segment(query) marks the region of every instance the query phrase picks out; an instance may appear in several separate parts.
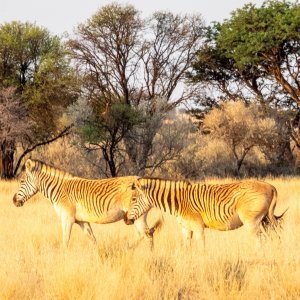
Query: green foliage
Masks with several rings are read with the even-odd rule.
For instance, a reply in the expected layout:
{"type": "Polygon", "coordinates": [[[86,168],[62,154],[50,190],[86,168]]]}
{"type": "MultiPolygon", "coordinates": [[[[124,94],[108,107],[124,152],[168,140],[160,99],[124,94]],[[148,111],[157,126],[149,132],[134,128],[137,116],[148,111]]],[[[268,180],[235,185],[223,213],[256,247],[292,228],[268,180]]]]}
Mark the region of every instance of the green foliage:
{"type": "Polygon", "coordinates": [[[285,56],[295,51],[295,47],[299,48],[300,32],[300,9],[299,5],[284,1],[265,1],[261,8],[256,8],[253,4],[249,4],[233,12],[231,18],[223,23],[220,29],[220,33],[218,36],[217,41],[221,49],[225,51],[228,58],[234,59],[236,66],[240,68],[244,68],[250,65],[261,64],[267,64],[270,58],[275,54],[279,56],[278,59],[284,59],[285,56]]]}
{"type": "Polygon", "coordinates": [[[205,28],[205,36],[203,44],[197,52],[196,58],[193,62],[193,71],[187,72],[187,77],[193,82],[204,81],[208,81],[221,79],[227,76],[223,70],[227,64],[227,59],[223,50],[219,49],[216,45],[216,39],[219,33],[220,23],[214,23],[213,25],[205,28]],[[214,67],[213,69],[212,64],[214,67]]]}
{"type": "MultiPolygon", "coordinates": [[[[90,18],[88,23],[87,28],[95,30],[94,31],[95,34],[97,30],[101,31],[105,31],[109,34],[114,33],[112,34],[117,34],[124,24],[125,24],[131,28],[138,26],[139,27],[141,23],[137,17],[139,12],[131,5],[121,5],[117,3],[113,3],[108,5],[104,6],[95,14],[90,18]]],[[[124,44],[126,44],[124,40],[124,44]]],[[[80,28],[83,29],[83,27],[80,28]]]]}
{"type": "Polygon", "coordinates": [[[274,107],[284,107],[293,110],[300,104],[300,69],[299,65],[300,59],[300,7],[298,2],[278,1],[265,1],[261,7],[257,7],[253,4],[248,4],[243,7],[232,12],[231,18],[221,23],[216,23],[206,29],[206,39],[199,51],[193,66],[193,72],[189,73],[189,78],[192,83],[199,83],[203,89],[214,87],[220,93],[213,100],[208,93],[200,96],[198,100],[202,106],[210,109],[224,99],[236,100],[241,99],[246,103],[257,101],[263,106],[264,111],[267,111],[269,106],[274,107]]]}
{"type": "Polygon", "coordinates": [[[5,85],[16,85],[21,86],[33,78],[34,74],[37,70],[39,64],[43,57],[49,53],[58,53],[60,44],[57,37],[51,37],[48,31],[45,29],[29,23],[14,22],[6,23],[0,26],[0,59],[2,63],[0,69],[0,82],[1,86],[5,85]]]}
{"type": "Polygon", "coordinates": [[[77,81],[74,72],[70,67],[66,55],[67,54],[60,40],[57,36],[51,36],[47,30],[30,23],[13,22],[0,25],[0,88],[10,87],[14,87],[29,111],[28,117],[34,121],[36,136],[45,137],[59,128],[58,118],[62,115],[63,109],[75,100],[77,96],[77,81]]]}
{"type": "Polygon", "coordinates": [[[114,103],[109,107],[108,107],[103,112],[103,107],[95,107],[92,113],[83,123],[80,130],[82,137],[84,141],[93,144],[110,143],[117,144],[121,141],[124,136],[132,127],[141,123],[143,119],[142,114],[135,108],[127,104],[121,103],[114,103]]]}
{"type": "Polygon", "coordinates": [[[23,157],[37,147],[50,142],[66,134],[69,128],[67,125],[68,121],[62,120],[65,108],[71,104],[77,97],[79,89],[77,79],[74,72],[70,66],[67,57],[67,53],[60,39],[56,36],[52,36],[49,31],[43,28],[27,22],[25,23],[15,21],[8,23],[0,24],[0,91],[4,91],[9,89],[13,90],[15,94],[12,98],[20,99],[20,103],[24,109],[18,120],[8,125],[18,129],[18,134],[12,136],[11,147],[6,146],[4,143],[7,137],[1,138],[0,141],[2,144],[0,156],[2,155],[3,164],[7,164],[7,152],[12,158],[9,164],[9,169],[5,170],[0,166],[0,176],[5,177],[13,175],[13,160],[17,145],[21,145],[21,149],[23,150],[17,160],[15,172],[18,168],[23,157]],[[29,126],[23,126],[24,123],[29,126]]]}
{"type": "MultiPolygon", "coordinates": [[[[79,115],[77,118],[77,131],[81,141],[81,145],[89,152],[92,150],[100,150],[104,158],[106,165],[104,172],[107,176],[117,176],[123,161],[122,154],[120,157],[121,143],[125,136],[134,126],[139,124],[143,119],[142,114],[135,108],[123,102],[114,102],[110,104],[107,103],[104,107],[102,101],[99,99],[93,103],[92,110],[89,106],[89,111],[87,115],[83,117],[79,115]]],[[[74,109],[78,111],[83,111],[81,106],[87,102],[83,101],[83,103],[78,103],[79,107],[74,109]]]]}

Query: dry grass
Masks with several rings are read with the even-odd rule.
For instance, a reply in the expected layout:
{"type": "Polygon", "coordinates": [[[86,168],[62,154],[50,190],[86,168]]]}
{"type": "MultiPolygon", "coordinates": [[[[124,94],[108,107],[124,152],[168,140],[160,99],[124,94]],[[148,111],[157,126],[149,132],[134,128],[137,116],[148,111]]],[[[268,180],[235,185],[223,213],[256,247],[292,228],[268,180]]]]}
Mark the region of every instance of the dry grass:
{"type": "Polygon", "coordinates": [[[128,245],[136,239],[134,227],[125,225],[121,222],[108,225],[92,225],[98,241],[98,247],[93,246],[81,232],[78,226],[74,226],[69,249],[62,249],[60,224],[49,202],[44,199],[31,200],[21,208],[13,207],[12,198],[17,186],[16,182],[0,182],[0,218],[1,222],[0,249],[0,299],[259,299],[300,299],[300,266],[299,247],[300,223],[298,215],[300,211],[299,196],[300,179],[268,179],[267,181],[275,185],[279,193],[279,201],[276,212],[280,213],[286,206],[290,207],[286,215],[281,241],[266,241],[263,247],[258,251],[243,229],[229,232],[206,231],[207,241],[207,253],[201,253],[195,244],[187,252],[181,245],[181,236],[179,227],[171,217],[167,217],[164,226],[155,238],[156,246],[152,254],[144,242],[132,250],[128,245]]]}

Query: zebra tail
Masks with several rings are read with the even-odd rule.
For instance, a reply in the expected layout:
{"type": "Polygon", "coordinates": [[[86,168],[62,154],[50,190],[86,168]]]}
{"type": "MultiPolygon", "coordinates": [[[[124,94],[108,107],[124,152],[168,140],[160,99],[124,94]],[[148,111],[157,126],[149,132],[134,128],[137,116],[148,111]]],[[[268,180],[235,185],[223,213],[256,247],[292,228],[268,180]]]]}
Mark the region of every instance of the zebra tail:
{"type": "Polygon", "coordinates": [[[273,192],[273,199],[270,206],[268,213],[268,218],[270,219],[271,223],[275,223],[274,224],[279,226],[283,219],[282,219],[286,212],[289,208],[286,209],[281,215],[277,216],[274,213],[275,208],[277,203],[277,191],[274,187],[273,192]]]}
{"type": "Polygon", "coordinates": [[[262,219],[261,223],[263,227],[266,231],[270,229],[270,228],[274,230],[277,234],[278,233],[276,229],[277,229],[278,221],[274,213],[277,202],[277,191],[274,187],[272,190],[273,191],[273,195],[270,206],[269,207],[267,215],[262,219]]]}
{"type": "Polygon", "coordinates": [[[278,224],[278,220],[280,219],[277,219],[274,213],[277,202],[277,191],[275,187],[273,187],[273,196],[268,212],[268,217],[269,221],[274,228],[275,229],[278,224]]]}
{"type": "Polygon", "coordinates": [[[275,221],[276,219],[276,224],[275,229],[273,224],[270,220],[268,215],[261,221],[261,223],[263,227],[266,231],[270,229],[274,229],[276,231],[277,231],[276,228],[282,229],[281,222],[282,224],[283,218],[283,217],[288,209],[288,207],[282,214],[278,216],[274,215],[275,221]]]}
{"type": "Polygon", "coordinates": [[[265,230],[272,229],[278,234],[277,228],[279,227],[281,230],[281,226],[280,223],[281,223],[283,219],[282,219],[288,208],[280,215],[278,216],[275,215],[274,212],[277,202],[277,191],[274,187],[273,192],[273,198],[270,205],[267,216],[262,220],[262,226],[263,226],[265,230]]]}
{"type": "Polygon", "coordinates": [[[282,214],[278,216],[274,215],[275,218],[278,223],[279,223],[284,219],[282,219],[286,212],[289,208],[289,206],[282,214]]]}

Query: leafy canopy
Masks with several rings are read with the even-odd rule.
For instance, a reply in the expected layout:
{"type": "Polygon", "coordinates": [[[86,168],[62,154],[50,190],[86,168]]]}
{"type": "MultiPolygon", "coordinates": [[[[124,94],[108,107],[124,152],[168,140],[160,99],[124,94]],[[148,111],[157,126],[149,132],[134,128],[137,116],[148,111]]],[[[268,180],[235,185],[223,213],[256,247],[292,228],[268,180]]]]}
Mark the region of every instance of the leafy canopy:
{"type": "Polygon", "coordinates": [[[256,8],[253,4],[249,4],[244,7],[233,12],[231,18],[223,23],[220,30],[217,41],[221,49],[226,50],[227,58],[233,58],[236,64],[240,68],[248,67],[248,65],[261,63],[265,65],[274,55],[283,60],[286,55],[293,53],[299,47],[300,35],[300,5],[284,1],[272,1],[265,1],[261,8],[256,8]]]}
{"type": "Polygon", "coordinates": [[[25,23],[15,21],[0,25],[0,89],[11,87],[15,88],[17,94],[20,96],[28,111],[28,117],[35,122],[35,132],[39,135],[44,136],[57,129],[58,119],[63,112],[64,108],[76,99],[78,90],[76,77],[71,67],[67,58],[67,53],[60,39],[56,36],[52,36],[47,29],[35,25],[27,22],[25,23]]]}

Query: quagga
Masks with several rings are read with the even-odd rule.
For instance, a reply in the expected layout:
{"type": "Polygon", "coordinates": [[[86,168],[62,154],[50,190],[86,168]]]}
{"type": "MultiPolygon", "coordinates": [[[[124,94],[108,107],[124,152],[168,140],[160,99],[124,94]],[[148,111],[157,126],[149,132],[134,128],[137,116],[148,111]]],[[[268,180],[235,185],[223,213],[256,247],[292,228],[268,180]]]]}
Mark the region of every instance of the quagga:
{"type": "Polygon", "coordinates": [[[247,227],[251,233],[257,235],[259,232],[259,226],[263,230],[265,226],[260,226],[268,224],[276,230],[278,224],[277,219],[281,218],[283,214],[277,218],[274,214],[277,198],[277,192],[274,186],[264,182],[258,181],[245,181],[226,184],[194,184],[184,181],[174,181],[151,178],[140,178],[132,185],[135,193],[128,211],[125,215],[124,220],[127,225],[133,224],[141,215],[145,213],[152,207],[156,207],[176,217],[179,222],[182,226],[182,231],[186,239],[185,241],[189,244],[194,233],[203,240],[203,248],[205,243],[204,228],[210,228],[223,231],[236,229],[243,225],[247,227]]]}
{"type": "MultiPolygon", "coordinates": [[[[21,206],[30,198],[38,192],[40,192],[51,201],[61,221],[64,246],[68,244],[73,223],[78,224],[86,235],[94,242],[96,242],[90,223],[91,222],[102,224],[115,222],[123,219],[124,213],[127,209],[132,195],[132,185],[137,177],[133,176],[94,180],[77,177],[52,167],[39,161],[27,159],[21,174],[21,181],[19,189],[13,197],[13,203],[17,206],[21,206]]],[[[145,238],[149,241],[151,248],[153,241],[153,234],[155,227],[149,229],[146,223],[146,213],[136,221],[136,228],[140,236],[145,238]]]]}

